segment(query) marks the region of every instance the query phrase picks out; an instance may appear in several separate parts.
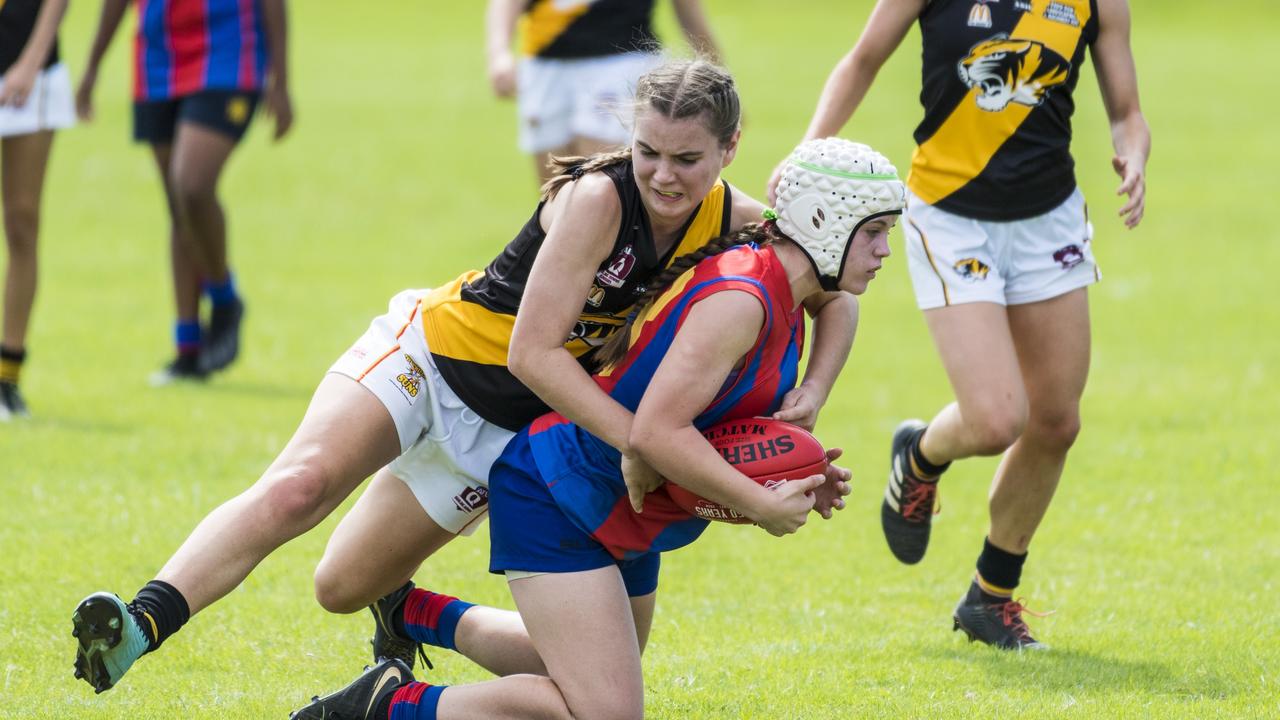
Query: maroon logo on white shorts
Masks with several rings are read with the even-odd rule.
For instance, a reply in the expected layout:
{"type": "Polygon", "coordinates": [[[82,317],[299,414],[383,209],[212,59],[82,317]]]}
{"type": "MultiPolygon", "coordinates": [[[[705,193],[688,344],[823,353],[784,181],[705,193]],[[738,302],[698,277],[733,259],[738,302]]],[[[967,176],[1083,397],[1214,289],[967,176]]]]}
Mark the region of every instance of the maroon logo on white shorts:
{"type": "Polygon", "coordinates": [[[464,513],[471,513],[487,506],[489,493],[488,489],[483,486],[477,486],[468,488],[454,497],[454,503],[458,510],[464,513]]]}
{"type": "Polygon", "coordinates": [[[1075,244],[1071,244],[1060,249],[1053,254],[1054,261],[1060,264],[1065,269],[1069,269],[1083,262],[1084,258],[1081,248],[1075,244]]]}

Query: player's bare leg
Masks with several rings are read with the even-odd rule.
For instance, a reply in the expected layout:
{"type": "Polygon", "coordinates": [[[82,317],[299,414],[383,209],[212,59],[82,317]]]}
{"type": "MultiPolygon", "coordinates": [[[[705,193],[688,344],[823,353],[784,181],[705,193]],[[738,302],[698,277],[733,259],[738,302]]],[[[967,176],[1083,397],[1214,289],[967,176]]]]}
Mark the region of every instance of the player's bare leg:
{"type": "Polygon", "coordinates": [[[187,253],[201,280],[208,286],[212,303],[208,333],[202,348],[202,367],[208,371],[221,370],[234,361],[239,351],[239,334],[244,308],[232,282],[227,257],[227,234],[225,214],[217,196],[218,182],[237,141],[222,133],[192,122],[181,122],[176,129],[169,180],[177,214],[186,228],[187,253]]]}
{"type": "Polygon", "coordinates": [[[957,400],[944,407],[927,426],[919,421],[906,421],[894,435],[890,478],[882,508],[882,528],[892,552],[904,563],[915,563],[922,559],[927,549],[936,502],[937,480],[950,462],[972,456],[1000,454],[1016,440],[1026,422],[1027,404],[1018,358],[1005,307],[992,303],[971,303],[926,310],[925,317],[957,400]]]}
{"type": "Polygon", "coordinates": [[[162,186],[169,218],[169,236],[171,272],[179,339],[177,357],[164,368],[151,376],[152,384],[161,385],[176,381],[203,379],[205,374],[199,365],[200,276],[190,252],[191,242],[188,228],[181,218],[171,180],[171,165],[173,146],[169,143],[153,143],[150,148],[162,180],[162,186]]]}
{"type": "Polygon", "coordinates": [[[142,653],[154,649],[190,617],[233,590],[270,552],[318,524],[369,475],[400,454],[399,440],[392,419],[378,398],[349,377],[329,373],[321,382],[296,433],[259,481],[206,516],[156,576],[128,606],[109,593],[95,593],[81,603],[72,619],[78,641],[77,672],[100,692],[114,685],[142,653]]]}
{"type": "Polygon", "coordinates": [[[1068,452],[1080,429],[1079,405],[1089,369],[1090,335],[1086,290],[1082,288],[1046,301],[1009,307],[1009,318],[1029,401],[1029,415],[1024,430],[1005,454],[993,480],[989,503],[991,522],[972,587],[956,609],[955,623],[973,639],[1007,649],[1044,649],[1044,645],[1034,639],[1021,616],[1025,608],[1013,599],[1030,543],[1052,499],[1062,473],[1068,452]]]}
{"type": "Polygon", "coordinates": [[[4,293],[3,337],[0,343],[0,420],[28,415],[27,407],[19,391],[20,369],[25,356],[25,340],[36,293],[38,269],[37,255],[40,209],[44,181],[54,133],[47,130],[24,135],[4,138],[0,143],[0,187],[8,261],[4,293]]]}

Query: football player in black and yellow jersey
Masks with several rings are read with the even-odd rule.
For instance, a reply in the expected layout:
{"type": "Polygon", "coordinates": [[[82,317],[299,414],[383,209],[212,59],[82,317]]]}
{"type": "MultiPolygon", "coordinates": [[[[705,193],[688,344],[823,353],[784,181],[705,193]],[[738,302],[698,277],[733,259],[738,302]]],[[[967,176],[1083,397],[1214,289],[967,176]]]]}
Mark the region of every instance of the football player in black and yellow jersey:
{"type": "MultiPolygon", "coordinates": [[[[652,24],[656,0],[490,0],[486,15],[486,53],[490,83],[498,98],[516,98],[519,148],[533,157],[537,174],[544,183],[555,171],[549,162],[552,156],[581,156],[623,147],[630,139],[627,115],[637,78],[660,62],[659,43],[652,24]]],[[[691,47],[713,61],[718,53],[699,0],[671,0],[677,19],[691,47]]]]}
{"type": "Polygon", "coordinates": [[[905,421],[892,438],[890,481],[882,505],[882,524],[892,552],[905,564],[923,558],[936,502],[937,479],[954,459],[1004,454],[990,492],[990,525],[971,586],[954,611],[954,624],[972,639],[1005,648],[1041,648],[1022,619],[1023,606],[1013,598],[1031,540],[1050,503],[1080,425],[1079,405],[1089,366],[1090,331],[1086,287],[1101,278],[1091,248],[1092,231],[1070,152],[1073,93],[1087,53],[1093,59],[1114,144],[1113,167],[1122,180],[1117,193],[1128,197],[1118,213],[1130,229],[1142,220],[1150,133],[1139,106],[1135,66],[1129,43],[1130,17],[1126,0],[879,0],[858,42],[830,74],[806,137],[821,137],[838,132],[861,102],[881,66],[917,21],[922,35],[922,122],[917,126],[904,225],[912,283],[957,398],[929,422],[905,421]]]}
{"type": "MultiPolygon", "coordinates": [[[[649,282],[676,259],[760,217],[764,206],[731,188],[719,175],[736,155],[741,109],[732,77],[705,61],[678,61],[661,66],[642,77],[637,87],[635,131],[630,148],[616,153],[570,160],[544,188],[544,197],[519,233],[489,266],[435,289],[402,292],[323,378],[294,437],[255,485],[210,513],[159,573],[128,605],[110,593],[93,593],[73,613],[78,673],[100,692],[113,686],[142,654],[156,648],[193,615],[233,590],[268,553],[319,523],[371,473],[372,484],[338,526],[316,573],[316,597],[331,612],[353,612],[371,603],[376,620],[374,657],[394,655],[412,662],[415,645],[385,624],[413,589],[408,581],[424,559],[459,534],[470,534],[487,514],[489,469],[515,432],[552,407],[631,458],[628,435],[632,414],[592,381],[596,350],[624,323],[649,282]]],[[[782,398],[778,418],[811,427],[852,344],[857,308],[852,296],[828,293],[804,303],[814,320],[815,341],[803,383],[782,398]]],[[[512,612],[494,622],[502,651],[480,661],[496,673],[537,672],[543,669],[518,617],[512,612]]]]}
{"type": "Polygon", "coordinates": [[[3,306],[3,335],[0,339],[0,422],[30,414],[19,389],[20,374],[26,354],[26,334],[35,296],[37,277],[37,244],[41,198],[54,131],[74,124],[70,80],[65,66],[60,62],[56,33],[69,1],[65,0],[0,0],[0,155],[3,159],[2,203],[8,260],[3,306]]]}

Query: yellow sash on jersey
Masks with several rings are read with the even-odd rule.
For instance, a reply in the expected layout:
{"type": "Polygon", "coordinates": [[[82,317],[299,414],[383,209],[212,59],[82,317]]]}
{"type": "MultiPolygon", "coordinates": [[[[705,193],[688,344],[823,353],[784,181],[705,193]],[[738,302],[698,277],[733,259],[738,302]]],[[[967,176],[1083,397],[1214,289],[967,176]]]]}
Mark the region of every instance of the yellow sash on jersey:
{"type": "Polygon", "coordinates": [[[520,17],[518,27],[520,35],[520,51],[525,56],[531,57],[536,55],[557,39],[573,22],[586,13],[591,3],[589,0],[582,0],[565,8],[566,2],[554,0],[539,0],[520,17]]]}
{"type": "MultiPolygon", "coordinates": [[[[1035,107],[1012,103],[1000,112],[991,112],[981,109],[977,103],[978,89],[971,89],[933,135],[914,150],[907,184],[911,191],[929,204],[935,204],[962,187],[981,172],[1004,143],[1013,136],[1035,107]]],[[[1009,36],[1036,40],[1068,60],[1073,57],[1083,31],[1091,16],[1090,0],[1032,0],[1032,10],[1024,13],[1009,36]],[[1051,4],[1066,5],[1074,9],[1079,26],[1049,20],[1045,16],[1051,4]]]]}

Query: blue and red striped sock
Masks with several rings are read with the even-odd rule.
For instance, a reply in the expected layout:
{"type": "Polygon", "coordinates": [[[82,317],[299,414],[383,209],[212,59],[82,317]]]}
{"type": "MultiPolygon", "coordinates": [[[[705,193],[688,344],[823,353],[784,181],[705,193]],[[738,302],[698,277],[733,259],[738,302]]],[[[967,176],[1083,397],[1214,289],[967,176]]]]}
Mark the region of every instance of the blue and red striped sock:
{"type": "Polygon", "coordinates": [[[202,283],[203,289],[215,306],[221,306],[230,304],[238,299],[233,274],[228,272],[226,279],[219,283],[206,281],[202,283]]]}
{"type": "Polygon", "coordinates": [[[199,353],[201,339],[201,329],[198,319],[180,319],[175,324],[175,342],[179,355],[199,353]]]}
{"type": "Polygon", "coordinates": [[[435,685],[419,682],[411,682],[396,690],[392,695],[387,716],[388,720],[437,720],[437,709],[441,693],[447,686],[435,685]]]}
{"type": "Polygon", "coordinates": [[[406,635],[414,640],[438,647],[456,651],[455,633],[460,617],[474,605],[460,600],[455,597],[432,592],[421,588],[415,588],[407,596],[403,605],[402,617],[403,627],[406,635]]]}

